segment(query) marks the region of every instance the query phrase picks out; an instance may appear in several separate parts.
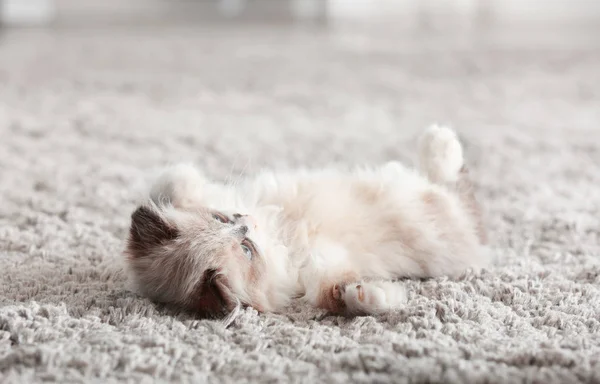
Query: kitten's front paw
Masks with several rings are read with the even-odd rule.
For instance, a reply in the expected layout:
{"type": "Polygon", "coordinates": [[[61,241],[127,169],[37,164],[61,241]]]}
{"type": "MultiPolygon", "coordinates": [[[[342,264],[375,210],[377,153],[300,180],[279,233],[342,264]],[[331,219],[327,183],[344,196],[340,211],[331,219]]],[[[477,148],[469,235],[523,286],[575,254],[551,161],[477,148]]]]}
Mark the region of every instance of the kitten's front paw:
{"type": "Polygon", "coordinates": [[[332,293],[331,293],[334,300],[342,300],[343,290],[344,292],[344,287],[338,284],[335,284],[332,288],[332,293]]]}
{"type": "Polygon", "coordinates": [[[344,286],[340,293],[342,299],[349,313],[354,314],[378,314],[392,311],[401,307],[406,301],[406,291],[398,282],[380,281],[378,282],[364,282],[348,284],[344,286]]]}
{"type": "Polygon", "coordinates": [[[154,183],[151,189],[150,194],[151,199],[158,205],[166,203],[170,203],[176,208],[182,208],[182,209],[194,207],[201,205],[201,193],[205,182],[201,174],[193,165],[186,163],[181,163],[170,167],[163,171],[154,183]]]}

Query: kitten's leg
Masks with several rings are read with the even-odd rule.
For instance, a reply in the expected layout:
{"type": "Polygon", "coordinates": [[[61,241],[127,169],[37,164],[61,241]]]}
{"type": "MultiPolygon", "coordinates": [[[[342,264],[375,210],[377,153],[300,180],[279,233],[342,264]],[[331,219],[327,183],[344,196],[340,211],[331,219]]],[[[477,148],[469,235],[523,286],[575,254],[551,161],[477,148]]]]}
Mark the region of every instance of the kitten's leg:
{"type": "Polygon", "coordinates": [[[318,306],[331,312],[337,314],[360,315],[374,315],[392,311],[401,308],[406,302],[406,292],[404,288],[400,283],[388,281],[356,281],[352,282],[341,282],[337,284],[327,285],[323,285],[318,302],[318,306]]]}
{"type": "Polygon", "coordinates": [[[444,185],[457,182],[461,171],[464,165],[463,148],[455,132],[451,129],[445,126],[431,125],[421,136],[418,143],[419,157],[419,164],[420,172],[428,178],[431,182],[444,185]]]}
{"type": "Polygon", "coordinates": [[[322,277],[321,282],[312,289],[309,287],[306,292],[305,297],[309,302],[318,307],[327,310],[332,313],[341,314],[345,313],[346,309],[346,305],[343,300],[342,293],[346,285],[359,280],[359,276],[353,273],[345,273],[334,279],[322,277]]]}
{"type": "Polygon", "coordinates": [[[388,281],[370,281],[366,282],[357,282],[336,287],[336,292],[339,296],[345,307],[346,314],[365,315],[374,315],[393,311],[399,309],[406,303],[407,297],[405,289],[400,283],[388,281]]]}
{"type": "Polygon", "coordinates": [[[483,220],[483,215],[481,206],[475,195],[474,186],[469,176],[467,167],[463,167],[460,172],[458,181],[455,183],[454,188],[462,202],[465,209],[469,212],[475,223],[478,236],[481,244],[487,244],[487,234],[483,220]]]}
{"type": "Polygon", "coordinates": [[[487,238],[482,221],[481,208],[475,196],[473,184],[468,173],[468,169],[465,164],[462,146],[455,132],[446,126],[431,125],[422,135],[419,140],[419,160],[420,172],[426,176],[431,182],[448,187],[451,190],[455,191],[462,202],[464,207],[474,219],[481,242],[485,243],[487,238]]]}
{"type": "Polygon", "coordinates": [[[151,187],[150,197],[155,204],[162,205],[167,203],[171,204],[176,208],[184,209],[196,207],[201,205],[201,195],[202,189],[206,182],[200,172],[193,165],[185,163],[181,163],[170,167],[162,172],[151,187]]]}
{"type": "MultiPolygon", "coordinates": [[[[305,298],[314,305],[337,314],[375,314],[390,311],[396,309],[406,301],[406,294],[403,286],[399,283],[394,283],[387,281],[363,281],[363,277],[357,270],[350,268],[342,262],[338,264],[330,264],[327,268],[321,267],[308,271],[304,271],[303,276],[311,276],[306,280],[302,280],[305,290],[305,298]]],[[[335,244],[320,240],[318,249],[315,253],[320,252],[329,256],[330,260],[345,259],[346,252],[335,244]]]]}

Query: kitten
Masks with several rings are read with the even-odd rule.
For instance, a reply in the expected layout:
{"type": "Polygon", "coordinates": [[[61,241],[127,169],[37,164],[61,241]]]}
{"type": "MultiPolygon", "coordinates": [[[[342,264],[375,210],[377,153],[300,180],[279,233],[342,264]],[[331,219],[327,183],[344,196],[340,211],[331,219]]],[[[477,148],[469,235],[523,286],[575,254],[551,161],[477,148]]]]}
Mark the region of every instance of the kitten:
{"type": "Polygon", "coordinates": [[[302,297],[311,304],[337,314],[376,314],[400,308],[407,299],[401,284],[389,280],[405,277],[425,278],[445,275],[455,276],[468,269],[479,269],[486,266],[485,238],[479,210],[463,160],[463,149],[455,133],[447,127],[431,126],[419,138],[419,173],[395,161],[377,168],[356,169],[350,172],[333,169],[279,173],[267,171],[233,185],[226,185],[208,180],[191,165],[181,164],[167,169],[152,186],[148,199],[132,214],[130,232],[125,252],[132,278],[140,292],[156,301],[169,303],[206,314],[222,315],[246,305],[261,311],[280,311],[295,297],[302,297]]]}

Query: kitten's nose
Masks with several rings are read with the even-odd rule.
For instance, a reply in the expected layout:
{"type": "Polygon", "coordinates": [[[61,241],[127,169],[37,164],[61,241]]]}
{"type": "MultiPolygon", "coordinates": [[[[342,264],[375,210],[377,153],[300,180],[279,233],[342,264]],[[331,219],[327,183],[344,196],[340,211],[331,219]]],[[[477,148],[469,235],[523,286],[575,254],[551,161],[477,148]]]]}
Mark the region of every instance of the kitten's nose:
{"type": "Polygon", "coordinates": [[[242,235],[246,235],[248,231],[248,226],[244,225],[240,226],[238,230],[239,230],[239,231],[242,235]]]}
{"type": "Polygon", "coordinates": [[[256,229],[257,227],[257,223],[255,219],[252,216],[248,215],[242,215],[237,213],[233,215],[233,217],[248,228],[251,228],[256,229]]]}
{"type": "Polygon", "coordinates": [[[244,224],[254,229],[254,231],[257,227],[257,223],[253,216],[248,215],[244,215],[243,220],[244,224]]]}

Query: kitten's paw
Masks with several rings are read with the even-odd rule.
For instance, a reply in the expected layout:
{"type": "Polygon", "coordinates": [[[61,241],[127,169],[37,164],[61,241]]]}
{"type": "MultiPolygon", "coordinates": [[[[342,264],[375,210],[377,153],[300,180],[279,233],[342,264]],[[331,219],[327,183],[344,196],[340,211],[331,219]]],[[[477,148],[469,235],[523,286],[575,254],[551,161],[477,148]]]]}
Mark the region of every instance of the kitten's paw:
{"type": "Polygon", "coordinates": [[[377,282],[364,282],[348,284],[344,286],[341,292],[341,296],[348,312],[352,314],[379,314],[392,311],[399,308],[406,303],[406,292],[404,288],[401,284],[387,281],[381,281],[377,282]]]}
{"type": "Polygon", "coordinates": [[[340,284],[335,284],[332,288],[332,292],[331,292],[333,300],[342,300],[343,290],[344,292],[344,287],[339,285],[340,284]]]}
{"type": "Polygon", "coordinates": [[[437,125],[432,125],[422,134],[419,140],[419,163],[421,171],[433,182],[440,183],[447,183],[456,182],[459,176],[460,171],[464,164],[463,149],[461,144],[455,132],[449,127],[437,125]]]}
{"type": "Polygon", "coordinates": [[[156,204],[161,205],[165,203],[170,203],[176,208],[190,208],[200,204],[201,193],[204,180],[201,174],[192,164],[182,163],[170,167],[163,171],[154,183],[150,192],[150,197],[156,204]]]}

